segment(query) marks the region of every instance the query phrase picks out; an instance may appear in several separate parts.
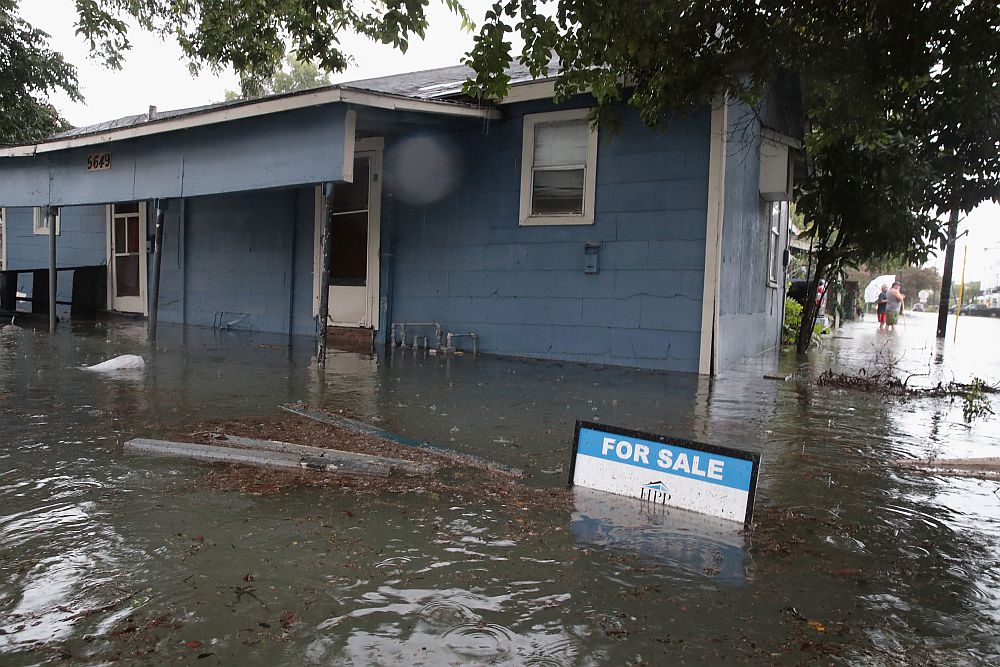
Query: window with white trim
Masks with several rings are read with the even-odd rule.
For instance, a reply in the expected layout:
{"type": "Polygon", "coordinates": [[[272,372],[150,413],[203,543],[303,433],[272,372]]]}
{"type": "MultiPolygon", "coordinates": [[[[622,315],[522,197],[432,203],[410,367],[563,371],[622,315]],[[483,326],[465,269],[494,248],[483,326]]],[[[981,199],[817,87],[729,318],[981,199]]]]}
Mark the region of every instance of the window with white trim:
{"type": "Polygon", "coordinates": [[[578,109],[525,115],[523,121],[523,134],[520,201],[520,225],[594,224],[598,129],[589,121],[590,109],[578,109]]]}
{"type": "MultiPolygon", "coordinates": [[[[48,235],[49,231],[48,220],[46,214],[46,209],[43,207],[35,207],[33,210],[33,233],[37,235],[48,235]]],[[[57,207],[56,212],[56,235],[61,235],[61,211],[57,207]]]]}
{"type": "Polygon", "coordinates": [[[768,246],[767,275],[767,284],[772,287],[778,287],[779,279],[782,275],[782,251],[780,244],[782,227],[788,227],[789,204],[786,200],[767,202],[767,242],[768,246]]]}

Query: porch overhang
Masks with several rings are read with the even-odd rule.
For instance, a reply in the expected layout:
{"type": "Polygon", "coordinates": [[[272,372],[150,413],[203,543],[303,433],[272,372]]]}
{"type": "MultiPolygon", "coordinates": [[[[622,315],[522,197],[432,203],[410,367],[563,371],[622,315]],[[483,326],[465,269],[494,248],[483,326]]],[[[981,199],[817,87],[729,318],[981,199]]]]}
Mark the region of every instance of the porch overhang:
{"type": "Polygon", "coordinates": [[[207,195],[336,181],[352,181],[356,113],[365,109],[408,113],[425,118],[429,116],[490,119],[501,117],[496,109],[446,102],[421,100],[340,87],[331,87],[256,101],[203,109],[98,132],[61,137],[31,145],[0,148],[0,206],[66,206],[207,195]]]}

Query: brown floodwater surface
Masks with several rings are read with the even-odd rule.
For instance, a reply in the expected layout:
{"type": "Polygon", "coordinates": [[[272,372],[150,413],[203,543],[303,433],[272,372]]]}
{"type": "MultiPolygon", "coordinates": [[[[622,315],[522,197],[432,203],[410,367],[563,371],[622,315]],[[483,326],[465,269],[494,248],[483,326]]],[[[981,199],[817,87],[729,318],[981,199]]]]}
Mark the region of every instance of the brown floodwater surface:
{"type": "Polygon", "coordinates": [[[199,664],[350,665],[997,664],[1000,654],[1000,482],[937,476],[891,466],[892,458],[1000,456],[1000,418],[964,423],[961,399],[906,400],[815,385],[810,379],[831,366],[839,372],[890,366],[913,383],[1000,378],[1000,319],[961,317],[957,340],[934,341],[934,314],[912,314],[893,336],[879,333],[874,322],[849,323],[801,363],[789,351],[762,356],[717,378],[491,357],[438,358],[398,351],[373,357],[335,352],[323,373],[310,365],[311,340],[162,327],[156,350],[148,348],[141,323],[61,324],[57,335],[34,329],[0,334],[0,665],[153,663],[199,660],[199,664]],[[553,489],[566,483],[574,422],[584,419],[757,451],[762,455],[755,528],[747,533],[728,523],[577,489],[571,503],[535,504],[470,489],[454,495],[432,484],[359,492],[349,486],[278,484],[258,495],[203,485],[216,468],[192,461],[124,455],[119,443],[134,436],[156,437],[211,420],[284,419],[277,406],[297,400],[366,421],[390,431],[525,469],[528,485],[553,489]],[[102,376],[79,369],[120,354],[140,354],[146,369],[102,376]],[[764,374],[793,375],[788,382],[765,379],[764,374]]]}

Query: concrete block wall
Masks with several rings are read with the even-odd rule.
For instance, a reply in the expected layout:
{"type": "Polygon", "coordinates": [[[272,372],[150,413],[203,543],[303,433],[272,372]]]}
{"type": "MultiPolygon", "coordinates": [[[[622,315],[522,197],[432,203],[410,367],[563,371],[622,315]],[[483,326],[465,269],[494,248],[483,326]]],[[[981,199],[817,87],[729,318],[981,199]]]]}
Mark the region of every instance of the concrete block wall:
{"type": "MultiPolygon", "coordinates": [[[[601,128],[598,156],[595,225],[519,227],[519,196],[523,114],[556,109],[550,102],[533,102],[506,109],[504,120],[429,137],[453,158],[452,172],[438,175],[456,183],[448,194],[431,203],[408,201],[410,171],[394,162],[394,150],[407,137],[393,137],[388,142],[385,160],[387,170],[383,224],[383,260],[393,262],[383,286],[391,320],[435,320],[454,332],[476,331],[483,351],[520,356],[696,372],[699,352],[706,217],[710,115],[706,108],[673,119],[666,133],[644,128],[636,114],[622,108],[617,132],[601,128]],[[598,275],[584,274],[584,245],[600,241],[598,275]]],[[[587,105],[579,98],[566,107],[587,105]]]]}
{"type": "MultiPolygon", "coordinates": [[[[107,225],[106,208],[102,206],[75,206],[61,208],[60,233],[57,238],[57,266],[62,267],[106,265],[106,245],[107,225]]],[[[29,207],[6,208],[6,269],[47,269],[49,265],[48,252],[49,240],[47,235],[36,235],[33,231],[33,209],[29,207]]],[[[56,299],[69,301],[72,294],[72,272],[59,272],[56,299]]],[[[18,279],[18,290],[30,295],[32,287],[32,274],[21,274],[18,279]]],[[[68,312],[68,306],[59,306],[59,313],[68,312]]]]}
{"type": "MultiPolygon", "coordinates": [[[[761,128],[757,119],[746,106],[733,104],[729,109],[729,128],[727,147],[722,262],[720,273],[720,319],[717,339],[719,368],[724,369],[778,345],[783,312],[784,282],[780,277],[776,288],[768,285],[768,260],[770,233],[766,204],[760,197],[759,188],[761,128]]],[[[778,249],[786,247],[786,234],[783,229],[778,249]]]]}
{"type": "Polygon", "coordinates": [[[188,198],[183,205],[186,210],[182,224],[180,200],[171,200],[164,218],[164,244],[161,271],[160,321],[204,326],[229,325],[234,329],[280,333],[309,334],[315,332],[312,317],[312,275],[313,267],[314,195],[312,187],[188,198]]]}

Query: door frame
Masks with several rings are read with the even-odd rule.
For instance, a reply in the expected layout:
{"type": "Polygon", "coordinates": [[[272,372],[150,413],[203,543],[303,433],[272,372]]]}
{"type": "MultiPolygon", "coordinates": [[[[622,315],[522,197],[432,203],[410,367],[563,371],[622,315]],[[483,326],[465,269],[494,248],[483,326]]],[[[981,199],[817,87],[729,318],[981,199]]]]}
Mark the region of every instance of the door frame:
{"type": "MultiPolygon", "coordinates": [[[[379,322],[380,272],[381,202],[383,153],[384,149],[384,138],[380,137],[358,139],[355,144],[354,158],[365,154],[370,155],[368,214],[367,274],[366,279],[365,320],[360,326],[334,322],[333,318],[328,316],[327,326],[353,326],[377,330],[379,322]]],[[[322,266],[322,239],[325,208],[322,185],[317,185],[315,189],[314,222],[314,246],[313,317],[317,317],[319,312],[322,266]]]]}
{"type": "Polygon", "coordinates": [[[0,270],[6,269],[7,263],[8,245],[7,240],[7,211],[5,207],[0,207],[0,270]]]}
{"type": "Polygon", "coordinates": [[[148,315],[148,269],[147,262],[148,258],[147,247],[148,241],[147,234],[148,230],[147,205],[145,201],[138,201],[139,213],[139,273],[140,295],[136,297],[124,297],[124,299],[138,299],[141,309],[137,305],[127,309],[117,307],[115,292],[115,272],[113,228],[114,218],[114,204],[106,204],[106,251],[107,273],[107,310],[148,315]]]}

